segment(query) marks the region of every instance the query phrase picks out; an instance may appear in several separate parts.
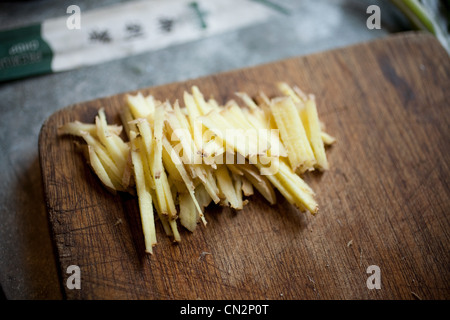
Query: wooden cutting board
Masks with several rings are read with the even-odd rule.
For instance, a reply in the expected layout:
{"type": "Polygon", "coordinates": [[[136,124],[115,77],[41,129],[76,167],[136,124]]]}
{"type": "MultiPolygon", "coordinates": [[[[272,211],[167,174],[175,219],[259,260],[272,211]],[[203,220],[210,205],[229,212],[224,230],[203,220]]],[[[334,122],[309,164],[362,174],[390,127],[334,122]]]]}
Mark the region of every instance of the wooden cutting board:
{"type": "Polygon", "coordinates": [[[327,129],[339,141],[327,151],[331,169],[323,174],[311,174],[303,177],[315,191],[320,208],[316,216],[298,212],[277,193],[278,204],[271,206],[259,195],[252,196],[249,204],[240,212],[212,206],[206,211],[207,227],[200,226],[193,234],[181,228],[182,243],[173,244],[157,224],[158,242],[153,255],[145,254],[136,197],[128,195],[113,195],[104,189],[75,148],[72,137],[58,137],[56,128],[69,121],[93,122],[98,109],[104,106],[109,121],[120,124],[118,112],[124,103],[124,94],[77,104],[56,112],[43,125],[39,140],[40,159],[49,221],[60,270],[61,285],[67,299],[417,299],[450,299],[449,225],[450,203],[449,194],[450,134],[449,129],[450,63],[448,54],[432,36],[420,33],[406,33],[354,46],[205,77],[141,90],[145,94],[151,93],[161,100],[182,98],[183,91],[196,84],[206,96],[212,95],[221,103],[235,97],[232,93],[241,90],[255,96],[261,89],[270,96],[279,94],[274,85],[276,81],[286,81],[316,95],[320,117],[327,129]],[[69,265],[80,266],[81,289],[68,289],[66,285],[69,265]],[[379,266],[381,289],[368,289],[369,266],[379,266]]]}

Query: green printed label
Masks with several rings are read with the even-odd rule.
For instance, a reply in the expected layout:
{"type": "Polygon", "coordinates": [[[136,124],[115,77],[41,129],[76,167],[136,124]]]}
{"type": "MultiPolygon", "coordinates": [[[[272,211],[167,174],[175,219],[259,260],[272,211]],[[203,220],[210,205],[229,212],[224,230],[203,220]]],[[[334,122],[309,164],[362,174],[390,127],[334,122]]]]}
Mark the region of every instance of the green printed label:
{"type": "Polygon", "coordinates": [[[41,32],[41,25],[37,24],[21,28],[3,31],[0,32],[0,81],[4,81],[22,78],[28,76],[52,72],[51,65],[53,54],[49,45],[42,39],[41,32]]]}
{"type": "Polygon", "coordinates": [[[81,11],[77,5],[70,5],[66,11],[69,15],[48,19],[34,25],[12,30],[0,31],[0,82],[46,73],[54,73],[92,65],[150,51],[158,50],[173,45],[184,43],[238,29],[264,21],[283,9],[268,0],[264,0],[264,5],[259,1],[225,0],[205,1],[180,0],[162,1],[153,1],[137,0],[84,12],[81,19],[81,11]],[[167,12],[173,13],[167,18],[167,12]]]}

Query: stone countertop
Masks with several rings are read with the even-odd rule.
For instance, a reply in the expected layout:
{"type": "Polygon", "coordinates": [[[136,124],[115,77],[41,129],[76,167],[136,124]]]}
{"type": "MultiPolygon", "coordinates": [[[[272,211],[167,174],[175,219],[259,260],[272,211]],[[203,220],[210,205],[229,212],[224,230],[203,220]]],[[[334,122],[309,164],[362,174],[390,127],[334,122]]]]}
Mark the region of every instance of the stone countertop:
{"type": "MultiPolygon", "coordinates": [[[[46,215],[38,154],[38,135],[44,120],[54,112],[68,105],[141,88],[190,79],[221,72],[345,46],[387,36],[392,33],[410,30],[411,26],[403,16],[389,1],[345,0],[314,1],[272,0],[289,9],[290,15],[278,14],[266,22],[195,41],[71,71],[32,77],[0,84],[0,211],[2,223],[0,229],[0,281],[4,297],[11,300],[34,299],[61,299],[62,295],[46,215]],[[366,26],[367,15],[366,10],[370,4],[377,4],[381,9],[381,30],[369,30],[366,26]]],[[[41,0],[37,1],[0,2],[0,30],[41,22],[46,19],[65,15],[67,6],[77,4],[83,11],[120,2],[112,0],[86,1],[41,0]]]]}

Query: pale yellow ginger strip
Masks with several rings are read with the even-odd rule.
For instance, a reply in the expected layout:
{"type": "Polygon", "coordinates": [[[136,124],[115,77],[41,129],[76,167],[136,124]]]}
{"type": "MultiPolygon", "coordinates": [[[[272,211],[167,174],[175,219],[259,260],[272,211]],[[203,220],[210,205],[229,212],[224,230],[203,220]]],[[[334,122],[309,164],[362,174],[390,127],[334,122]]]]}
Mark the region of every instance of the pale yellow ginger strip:
{"type": "MultiPolygon", "coordinates": [[[[97,125],[88,123],[83,123],[77,120],[73,121],[58,127],[58,134],[67,134],[75,136],[81,136],[81,132],[87,132],[95,137],[97,134],[97,125]]],[[[110,133],[116,135],[120,135],[123,129],[123,126],[112,124],[108,124],[107,128],[110,133]]]]}
{"type": "Polygon", "coordinates": [[[243,183],[242,179],[243,180],[242,176],[239,175],[234,173],[231,173],[232,179],[233,180],[236,197],[237,203],[236,202],[236,207],[233,209],[241,210],[246,202],[244,202],[243,197],[243,191],[242,189],[243,183]]]}
{"type": "Polygon", "coordinates": [[[289,97],[291,97],[294,103],[301,103],[302,101],[302,100],[292,88],[285,82],[278,82],[277,85],[278,89],[284,94],[289,97]]]}
{"type": "Polygon", "coordinates": [[[264,135],[270,146],[269,150],[270,155],[273,156],[287,157],[287,151],[282,143],[280,138],[279,131],[276,127],[276,125],[272,128],[264,113],[261,109],[256,109],[253,111],[249,110],[247,111],[244,109],[245,116],[249,123],[251,123],[254,128],[258,130],[262,130],[264,131],[259,131],[259,135],[264,135]]]}
{"type": "MultiPolygon", "coordinates": [[[[307,210],[314,215],[318,210],[318,206],[314,198],[314,193],[310,187],[293,171],[291,167],[286,164],[282,161],[280,161],[279,170],[273,174],[263,176],[266,178],[272,183],[289,202],[295,205],[302,210],[307,210]]],[[[259,162],[254,165],[261,171],[263,167],[259,162]]]]}
{"type": "Polygon", "coordinates": [[[148,103],[142,93],[140,92],[135,95],[127,95],[126,98],[126,102],[129,109],[131,113],[135,119],[140,118],[146,118],[150,115],[152,111],[148,103]]]}
{"type": "Polygon", "coordinates": [[[326,144],[324,145],[331,145],[335,143],[336,142],[336,138],[333,137],[327,133],[322,131],[321,134],[322,141],[326,144]]]}
{"type": "Polygon", "coordinates": [[[178,233],[175,229],[177,224],[173,224],[171,220],[176,220],[177,212],[168,181],[162,159],[163,139],[163,132],[165,116],[165,108],[168,103],[156,106],[154,114],[154,129],[153,136],[154,140],[153,151],[153,168],[154,166],[153,174],[156,192],[158,195],[159,204],[163,213],[167,213],[169,216],[169,222],[174,233],[175,240],[179,241],[178,233]]]}
{"type": "Polygon", "coordinates": [[[231,165],[227,165],[230,167],[235,166],[233,167],[238,167],[239,170],[243,172],[244,176],[263,196],[270,204],[276,204],[276,196],[272,186],[269,181],[268,176],[264,176],[260,174],[260,170],[256,167],[252,165],[247,163],[248,164],[244,164],[238,165],[237,164],[231,165]]]}
{"type": "Polygon", "coordinates": [[[217,185],[216,180],[214,176],[214,172],[213,168],[207,165],[193,165],[193,166],[197,172],[197,176],[205,187],[208,192],[215,203],[216,203],[220,202],[219,193],[219,189],[217,185]]]}
{"type": "MultiPolygon", "coordinates": [[[[142,150],[145,150],[146,159],[143,155],[143,160],[148,162],[148,167],[150,168],[151,176],[149,179],[153,182],[153,186],[150,190],[152,197],[158,200],[153,202],[160,220],[162,223],[165,231],[168,236],[173,236],[175,241],[180,242],[181,238],[177,228],[176,219],[176,210],[171,191],[164,168],[161,164],[163,170],[158,172],[160,172],[159,178],[155,177],[156,170],[155,165],[156,156],[155,158],[156,149],[153,143],[151,153],[148,153],[146,145],[150,143],[143,142],[145,136],[141,135],[142,140],[140,145],[142,150]]],[[[145,126],[149,123],[146,121],[138,123],[142,126],[145,126]]],[[[153,137],[158,136],[158,132],[153,132],[153,137]]],[[[146,139],[148,140],[148,135],[146,135],[146,139]]],[[[162,151],[161,153],[161,162],[162,160],[162,151]]],[[[145,129],[143,132],[147,132],[145,129]]]]}
{"type": "Polygon", "coordinates": [[[280,132],[281,139],[288,152],[288,156],[292,169],[301,173],[307,170],[312,170],[316,161],[298,111],[291,98],[276,98],[271,101],[270,108],[274,117],[275,121],[280,132]]]}
{"type": "Polygon", "coordinates": [[[241,177],[242,181],[242,188],[241,188],[244,195],[245,196],[247,197],[253,195],[254,193],[254,191],[252,183],[245,177],[241,177]]]}
{"type": "Polygon", "coordinates": [[[305,102],[305,106],[300,112],[307,136],[316,159],[316,168],[323,171],[329,169],[328,161],[326,156],[324,143],[322,137],[319,118],[316,105],[315,100],[312,99],[305,102]]]}
{"type": "Polygon", "coordinates": [[[127,159],[126,157],[126,153],[124,153],[124,147],[121,148],[119,145],[120,142],[124,142],[119,138],[118,140],[113,138],[115,137],[109,133],[107,129],[107,125],[105,113],[103,108],[99,110],[98,115],[95,120],[95,122],[97,129],[97,135],[100,141],[105,147],[107,151],[121,172],[122,174],[126,164],[127,159]]]}
{"type": "Polygon", "coordinates": [[[190,125],[191,130],[191,134],[195,143],[197,150],[202,150],[202,146],[203,142],[202,137],[203,131],[202,126],[202,122],[198,120],[201,115],[196,102],[192,95],[185,91],[184,94],[184,101],[190,125]]]}
{"type": "Polygon", "coordinates": [[[206,114],[213,109],[205,100],[203,95],[197,86],[192,86],[191,90],[193,96],[201,115],[205,115],[206,114]]]}
{"type": "Polygon", "coordinates": [[[210,98],[208,101],[208,103],[211,108],[212,109],[218,111],[220,111],[222,107],[219,104],[214,98],[210,98]]]}
{"type": "Polygon", "coordinates": [[[179,193],[179,206],[180,208],[179,217],[181,225],[193,233],[197,226],[197,218],[196,205],[193,199],[190,194],[186,193],[179,193]]]}
{"type": "Polygon", "coordinates": [[[185,168],[181,158],[179,156],[175,151],[170,143],[167,138],[163,135],[163,141],[164,150],[166,155],[167,162],[171,162],[181,178],[185,185],[188,192],[192,198],[194,205],[198,212],[198,214],[202,221],[204,225],[206,225],[206,221],[204,217],[202,209],[198,203],[194,193],[194,187],[193,182],[185,168]],[[171,160],[167,159],[168,156],[171,160]]]}
{"type": "Polygon", "coordinates": [[[98,177],[107,188],[115,194],[116,188],[100,160],[93,147],[89,145],[88,144],[88,149],[89,161],[91,166],[98,177]]]}
{"type": "Polygon", "coordinates": [[[100,142],[100,141],[95,138],[86,132],[82,132],[82,136],[88,145],[92,147],[104,166],[107,171],[110,178],[117,183],[115,184],[121,186],[122,173],[117,166],[108,153],[106,149],[100,142]]]}
{"type": "Polygon", "coordinates": [[[243,92],[236,92],[235,94],[244,101],[244,102],[251,110],[255,110],[259,109],[258,105],[256,103],[247,93],[243,92]]]}
{"type": "Polygon", "coordinates": [[[183,151],[181,157],[184,163],[197,164],[201,163],[201,156],[198,152],[195,143],[192,138],[191,133],[190,126],[186,118],[182,113],[177,103],[174,106],[173,112],[167,112],[167,121],[172,131],[169,138],[173,143],[179,141],[183,151]]]}
{"type": "Polygon", "coordinates": [[[230,172],[228,170],[226,165],[222,164],[223,165],[218,165],[217,169],[215,172],[215,174],[220,191],[226,201],[232,208],[237,209],[243,209],[240,206],[239,201],[236,195],[236,191],[232,179],[230,172]]]}
{"type": "Polygon", "coordinates": [[[226,146],[239,153],[245,157],[247,157],[251,154],[257,154],[257,141],[249,142],[250,141],[248,137],[242,137],[246,133],[244,129],[237,129],[219,113],[216,111],[211,111],[206,115],[201,117],[201,120],[204,126],[215,133],[220,139],[224,141],[226,146]]]}
{"type": "Polygon", "coordinates": [[[153,253],[152,247],[157,244],[156,234],[154,220],[154,215],[152,202],[152,198],[149,185],[146,182],[144,171],[144,165],[142,156],[145,151],[140,147],[139,138],[133,137],[131,143],[132,143],[131,154],[138,198],[139,208],[145,244],[146,252],[153,253]]]}
{"type": "Polygon", "coordinates": [[[125,132],[129,140],[131,140],[130,133],[132,131],[137,132],[138,130],[135,124],[132,123],[135,119],[131,112],[129,107],[125,107],[120,110],[120,118],[122,123],[124,127],[125,132]]]}

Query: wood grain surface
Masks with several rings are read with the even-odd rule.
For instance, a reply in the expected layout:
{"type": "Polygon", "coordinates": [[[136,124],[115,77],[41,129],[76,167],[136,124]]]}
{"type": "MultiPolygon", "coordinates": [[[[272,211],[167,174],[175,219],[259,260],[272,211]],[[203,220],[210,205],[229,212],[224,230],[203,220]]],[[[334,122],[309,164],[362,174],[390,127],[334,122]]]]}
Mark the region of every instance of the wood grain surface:
{"type": "Polygon", "coordinates": [[[323,174],[310,174],[303,177],[315,191],[320,208],[316,216],[300,213],[277,193],[278,204],[271,206],[259,195],[251,196],[249,205],[239,212],[211,206],[206,211],[207,227],[200,226],[193,234],[181,228],[182,243],[174,244],[165,236],[161,226],[157,225],[158,244],[153,255],[145,254],[136,197],[124,194],[113,195],[106,191],[75,148],[72,137],[57,136],[57,127],[69,121],[93,122],[99,108],[104,107],[110,122],[119,123],[118,112],[124,103],[124,94],[72,105],[53,114],[43,125],[39,139],[40,158],[48,216],[60,271],[61,285],[67,299],[450,299],[449,220],[450,206],[449,191],[450,137],[449,133],[450,63],[448,54],[432,36],[420,33],[406,33],[350,47],[219,74],[198,79],[139,90],[163,100],[181,99],[184,91],[196,84],[206,96],[212,95],[223,104],[239,90],[255,95],[261,90],[272,96],[279,94],[274,84],[278,81],[286,81],[316,95],[320,117],[327,129],[338,141],[327,153],[331,169],[323,174]],[[67,269],[71,265],[79,265],[81,273],[81,290],[66,288],[67,269]],[[367,267],[377,265],[381,273],[381,289],[369,289],[367,267]]]}

